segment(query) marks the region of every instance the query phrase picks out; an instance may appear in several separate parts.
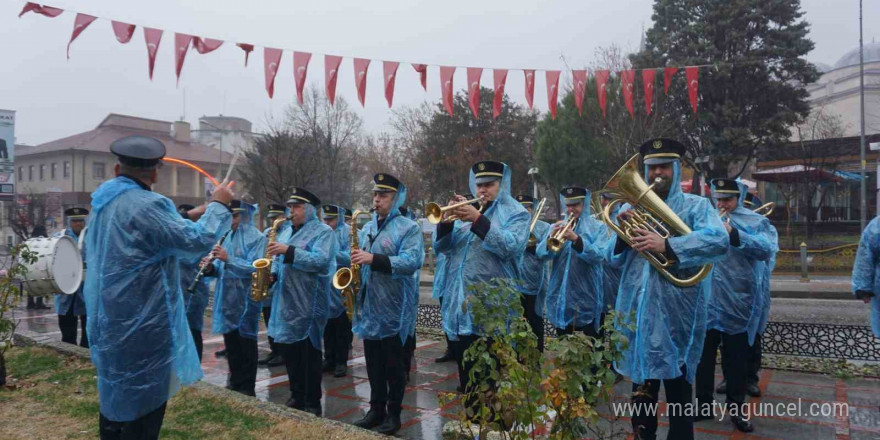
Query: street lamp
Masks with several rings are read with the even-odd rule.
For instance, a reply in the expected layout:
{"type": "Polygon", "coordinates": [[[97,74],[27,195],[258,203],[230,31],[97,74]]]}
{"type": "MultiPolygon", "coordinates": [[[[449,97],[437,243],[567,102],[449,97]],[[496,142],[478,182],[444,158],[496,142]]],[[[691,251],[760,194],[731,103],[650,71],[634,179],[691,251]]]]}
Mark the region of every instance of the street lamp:
{"type": "Polygon", "coordinates": [[[537,167],[531,167],[528,171],[527,173],[530,177],[532,179],[533,187],[533,195],[532,193],[533,198],[537,199],[538,197],[537,182],[537,177],[539,170],[537,167]]]}
{"type": "MultiPolygon", "coordinates": [[[[700,179],[699,183],[700,187],[700,195],[704,197],[706,196],[705,191],[706,166],[701,166],[700,179]]],[[[710,155],[706,155],[697,158],[693,161],[697,164],[708,164],[710,161],[710,155]]]]}

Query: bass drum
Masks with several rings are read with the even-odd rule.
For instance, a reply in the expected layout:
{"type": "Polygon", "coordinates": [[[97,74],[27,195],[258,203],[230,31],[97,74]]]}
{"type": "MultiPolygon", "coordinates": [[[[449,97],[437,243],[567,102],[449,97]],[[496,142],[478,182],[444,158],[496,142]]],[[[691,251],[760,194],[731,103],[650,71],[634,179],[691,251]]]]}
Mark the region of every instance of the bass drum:
{"type": "Polygon", "coordinates": [[[24,281],[24,285],[29,296],[46,296],[58,293],[73,294],[77,291],[83,281],[83,263],[81,254],[75,241],[67,235],[48,238],[39,237],[28,239],[25,243],[30,251],[36,253],[38,258],[33,264],[25,264],[27,271],[24,281]]]}

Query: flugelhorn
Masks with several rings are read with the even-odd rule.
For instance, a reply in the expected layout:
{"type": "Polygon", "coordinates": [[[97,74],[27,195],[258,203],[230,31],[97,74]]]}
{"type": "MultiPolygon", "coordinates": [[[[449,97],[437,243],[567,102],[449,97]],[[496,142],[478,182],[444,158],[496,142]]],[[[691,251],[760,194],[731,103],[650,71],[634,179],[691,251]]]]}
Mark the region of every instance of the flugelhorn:
{"type": "MultiPolygon", "coordinates": [[[[450,205],[441,207],[439,204],[432,202],[425,207],[425,215],[430,224],[436,224],[444,221],[443,216],[447,211],[463,206],[477,202],[481,204],[480,210],[482,211],[484,196],[460,202],[450,205]]],[[[448,218],[447,221],[454,220],[458,218],[448,218]]]]}
{"type": "MultiPolygon", "coordinates": [[[[356,299],[361,286],[360,264],[353,263],[348,267],[344,267],[337,270],[332,279],[332,284],[334,288],[341,291],[342,302],[346,310],[347,315],[350,321],[356,314],[356,299]]],[[[358,231],[357,227],[358,217],[364,215],[369,216],[372,214],[368,211],[363,211],[357,210],[352,213],[352,222],[350,238],[350,250],[355,250],[360,249],[359,244],[358,231]]]]}
{"type": "MultiPolygon", "coordinates": [[[[674,236],[682,236],[690,234],[691,230],[668,206],[653,190],[656,181],[650,185],[645,183],[638,171],[639,154],[636,154],[621,167],[604,187],[617,197],[606,205],[602,213],[602,220],[628,245],[633,246],[633,230],[637,228],[646,229],[657,234],[662,238],[667,239],[674,236]],[[632,206],[631,217],[625,220],[619,217],[620,226],[610,218],[615,206],[615,204],[628,203],[632,206]]],[[[697,284],[711,272],[711,264],[704,265],[696,274],[688,278],[681,279],[672,274],[671,269],[675,262],[668,259],[664,254],[648,251],[639,253],[670,282],[680,287],[689,287],[697,284]]]]}
{"type": "Polygon", "coordinates": [[[537,245],[538,239],[534,234],[534,229],[540,216],[542,213],[546,202],[546,198],[542,198],[538,205],[534,210],[533,216],[529,228],[529,232],[530,234],[527,247],[533,247],[537,245]]]}
{"type": "Polygon", "coordinates": [[[563,226],[549,237],[547,241],[547,250],[554,252],[559,252],[562,248],[565,242],[564,236],[567,231],[576,227],[578,220],[578,216],[571,215],[563,226]]]}
{"type": "Polygon", "coordinates": [[[752,211],[756,213],[767,217],[772,214],[775,208],[775,202],[768,202],[752,211]]]}

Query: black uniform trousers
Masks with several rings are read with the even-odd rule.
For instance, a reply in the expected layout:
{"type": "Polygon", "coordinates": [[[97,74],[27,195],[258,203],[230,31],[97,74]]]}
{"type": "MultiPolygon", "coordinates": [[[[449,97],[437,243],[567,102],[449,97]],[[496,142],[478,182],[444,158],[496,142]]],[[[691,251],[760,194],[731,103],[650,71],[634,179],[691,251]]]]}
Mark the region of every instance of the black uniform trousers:
{"type": "Polygon", "coordinates": [[[200,361],[202,360],[203,346],[203,341],[202,334],[200,330],[194,328],[190,328],[197,354],[200,361]]]}
{"type": "Polygon", "coordinates": [[[749,349],[747,332],[732,335],[713,329],[707,331],[704,343],[702,355],[696,374],[696,397],[700,405],[713,402],[716,355],[720,343],[721,346],[721,354],[724,376],[727,383],[726,398],[726,404],[742,405],[745,401],[748,353],[749,349]]]}
{"type": "Polygon", "coordinates": [[[563,329],[556,328],[557,336],[570,335],[576,332],[581,332],[588,336],[598,338],[602,335],[596,330],[594,323],[590,323],[584,326],[576,327],[573,323],[563,329]]]}
{"type": "Polygon", "coordinates": [[[412,363],[414,359],[414,354],[416,346],[416,336],[414,332],[412,335],[408,336],[405,342],[404,347],[405,354],[404,369],[404,373],[410,372],[412,367],[412,363]]]}
{"type": "MultiPolygon", "coordinates": [[[[669,413],[669,429],[666,439],[671,440],[694,440],[693,423],[693,418],[688,411],[688,406],[692,404],[692,385],[685,379],[685,366],[682,366],[682,375],[674,379],[662,379],[667,404],[676,404],[680,410],[675,414],[669,413]]],[[[641,435],[635,438],[642,440],[655,440],[658,423],[657,413],[644,414],[644,408],[641,414],[633,416],[631,420],[633,431],[641,435]]],[[[645,405],[656,405],[658,400],[660,384],[661,380],[651,379],[640,385],[634,383],[632,388],[633,392],[633,403],[645,405]]]]}
{"type": "Polygon", "coordinates": [[[281,343],[275,343],[284,361],[289,380],[292,402],[294,409],[319,408],[322,394],[321,387],[322,373],[321,368],[322,352],[311,344],[310,337],[291,344],[281,343]]]}
{"type": "Polygon", "coordinates": [[[58,315],[58,322],[62,337],[62,342],[76,345],[77,327],[77,321],[79,321],[81,330],[80,345],[81,347],[88,348],[89,346],[86,327],[87,321],[87,316],[83,315],[78,317],[74,314],[74,305],[73,302],[65,315],[58,315]]]}
{"type": "Polygon", "coordinates": [[[529,295],[521,294],[521,303],[524,310],[524,316],[529,324],[533,332],[537,338],[537,347],[540,352],[544,352],[544,326],[543,317],[538,314],[536,310],[537,295],[529,295]]]}
{"type": "Polygon", "coordinates": [[[324,331],[324,361],[331,366],[346,365],[348,360],[353,338],[352,325],[345,311],[337,317],[328,320],[324,331]]]}
{"type": "Polygon", "coordinates": [[[383,407],[390,414],[400,414],[405,388],[406,358],[408,353],[398,334],[378,340],[364,340],[364,351],[371,392],[370,399],[370,407],[382,412],[383,407]]]}
{"type": "Polygon", "coordinates": [[[126,422],[117,422],[109,420],[101,413],[99,417],[99,432],[101,440],[153,440],[158,439],[165,413],[166,404],[162,404],[159,408],[135,420],[126,422]]]}
{"type": "MultiPolygon", "coordinates": [[[[262,307],[261,311],[266,327],[268,328],[271,315],[271,307],[262,307]]],[[[272,354],[278,354],[278,350],[274,341],[274,337],[268,336],[269,347],[272,354]]]]}
{"type": "Polygon", "coordinates": [[[757,384],[759,380],[758,374],[760,370],[762,361],[762,335],[758,333],[752,346],[748,348],[747,371],[746,382],[757,384]]]}
{"type": "Polygon", "coordinates": [[[258,349],[256,340],[242,337],[237,329],[230,332],[223,334],[224,341],[227,352],[227,358],[230,374],[228,387],[233,390],[246,395],[255,396],[255,386],[257,367],[258,349]]]}

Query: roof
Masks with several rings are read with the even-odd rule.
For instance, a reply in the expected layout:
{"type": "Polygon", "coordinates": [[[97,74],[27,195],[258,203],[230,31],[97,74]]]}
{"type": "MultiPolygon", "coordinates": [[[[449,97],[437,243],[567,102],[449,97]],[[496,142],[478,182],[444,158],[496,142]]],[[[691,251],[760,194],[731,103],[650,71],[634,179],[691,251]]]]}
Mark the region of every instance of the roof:
{"type": "MultiPolygon", "coordinates": [[[[849,66],[860,64],[860,50],[858,46],[845,54],[834,64],[834,69],[837,69],[849,66]]],[[[873,42],[869,43],[864,43],[864,62],[867,63],[880,61],[880,43],[873,42]]]]}
{"type": "Polygon", "coordinates": [[[751,176],[756,180],[770,182],[797,182],[802,180],[806,177],[812,180],[817,180],[821,182],[859,181],[860,178],[858,174],[837,170],[829,170],[806,166],[802,165],[794,165],[754,172],[751,176]]]}
{"type": "Polygon", "coordinates": [[[176,141],[170,134],[171,122],[146,119],[122,115],[110,114],[95,129],[27,148],[16,152],[16,157],[23,157],[34,155],[71,150],[104,153],[110,153],[110,144],[117,139],[131,135],[144,135],[153,137],[165,144],[167,156],[195,162],[212,163],[229,163],[232,159],[232,155],[206,145],[193,142],[176,141]]]}

